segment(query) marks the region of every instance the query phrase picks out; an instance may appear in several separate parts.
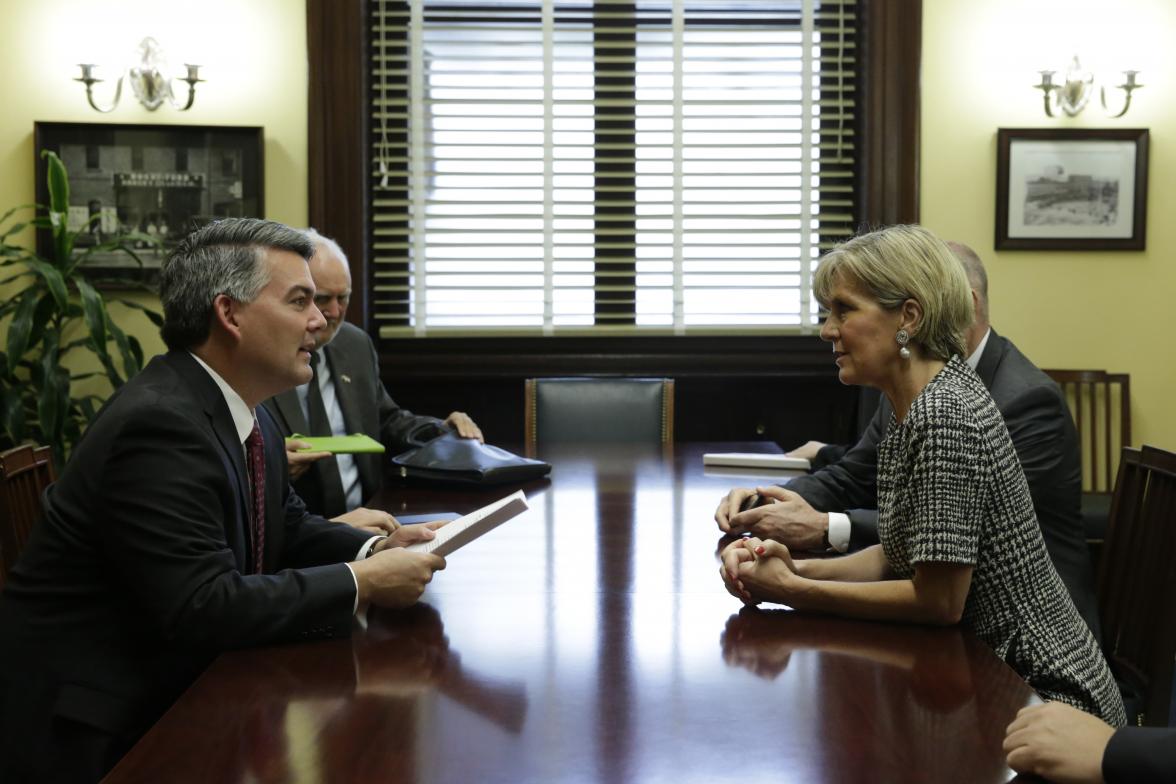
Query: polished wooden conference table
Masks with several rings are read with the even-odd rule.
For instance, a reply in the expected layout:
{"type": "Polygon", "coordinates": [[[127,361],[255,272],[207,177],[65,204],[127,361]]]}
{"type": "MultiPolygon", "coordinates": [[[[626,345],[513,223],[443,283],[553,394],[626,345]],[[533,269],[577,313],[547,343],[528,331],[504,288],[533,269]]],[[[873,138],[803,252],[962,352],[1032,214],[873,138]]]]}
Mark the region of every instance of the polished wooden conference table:
{"type": "MultiPolygon", "coordinates": [[[[776,451],[774,445],[758,444],[681,444],[669,449],[589,444],[540,452],[554,467],[550,479],[523,485],[531,509],[450,556],[417,605],[407,611],[372,611],[347,639],[237,651],[222,655],[107,777],[108,782],[671,782],[1002,782],[1012,778],[1000,749],[1005,727],[1020,707],[1038,700],[1030,688],[973,636],[958,629],[851,621],[773,609],[747,609],[725,592],[718,576],[713,508],[730,487],[780,482],[782,474],[702,467],[703,451],[776,451]]],[[[516,489],[463,490],[393,485],[378,500],[393,513],[469,512],[516,489]]]]}

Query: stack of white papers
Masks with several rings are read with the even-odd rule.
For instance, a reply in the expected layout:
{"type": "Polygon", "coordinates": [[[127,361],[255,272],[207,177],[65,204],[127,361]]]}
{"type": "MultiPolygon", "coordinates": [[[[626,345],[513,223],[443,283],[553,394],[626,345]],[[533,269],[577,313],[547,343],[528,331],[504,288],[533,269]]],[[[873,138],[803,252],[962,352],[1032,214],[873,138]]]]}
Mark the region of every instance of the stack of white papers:
{"type": "Polygon", "coordinates": [[[809,459],[789,456],[784,454],[750,453],[704,453],[703,458],[703,466],[741,467],[767,469],[796,470],[809,470],[811,466],[809,459]]]}
{"type": "Polygon", "coordinates": [[[524,493],[520,490],[511,495],[450,522],[438,529],[436,537],[432,540],[411,545],[404,549],[414,552],[434,553],[444,557],[529,508],[524,493]]]}

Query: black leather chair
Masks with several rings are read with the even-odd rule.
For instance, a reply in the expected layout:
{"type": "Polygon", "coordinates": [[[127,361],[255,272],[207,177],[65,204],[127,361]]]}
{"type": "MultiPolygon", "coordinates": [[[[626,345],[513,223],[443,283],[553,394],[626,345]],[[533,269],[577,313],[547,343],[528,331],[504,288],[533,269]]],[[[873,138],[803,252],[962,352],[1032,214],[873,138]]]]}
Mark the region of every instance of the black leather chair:
{"type": "Polygon", "coordinates": [[[674,383],[672,379],[656,378],[615,378],[575,377],[527,379],[525,383],[525,441],[530,451],[540,444],[559,442],[598,442],[605,441],[664,445],[673,443],[673,413],[674,383]]]}
{"type": "Polygon", "coordinates": [[[1129,725],[1166,726],[1169,720],[1176,642],[1176,571],[1172,564],[1176,551],[1176,454],[1145,445],[1142,449],[1123,448],[1106,533],[1105,549],[1100,563],[1097,586],[1104,649],[1108,661],[1124,695],[1129,725]]]}

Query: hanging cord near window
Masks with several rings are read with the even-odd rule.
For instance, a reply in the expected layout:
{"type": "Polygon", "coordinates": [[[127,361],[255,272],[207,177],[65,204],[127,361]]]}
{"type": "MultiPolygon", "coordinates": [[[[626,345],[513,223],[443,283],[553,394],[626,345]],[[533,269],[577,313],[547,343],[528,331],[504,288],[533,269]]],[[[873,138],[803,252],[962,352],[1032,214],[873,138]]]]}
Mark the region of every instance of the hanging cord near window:
{"type": "MultiPolygon", "coordinates": [[[[837,44],[835,57],[837,78],[837,94],[844,102],[844,71],[845,39],[846,33],[845,29],[846,11],[844,3],[839,3],[837,12],[838,26],[837,44]]],[[[839,107],[837,125],[836,157],[839,161],[842,157],[845,134],[845,114],[844,107],[839,107]]]]}
{"type": "MultiPolygon", "coordinates": [[[[376,147],[377,170],[380,175],[379,188],[387,188],[389,181],[388,158],[390,154],[388,138],[388,64],[385,56],[387,51],[387,36],[382,29],[377,35],[377,44],[379,48],[382,62],[377,79],[377,92],[379,104],[381,109],[377,114],[378,141],[376,147]]],[[[387,24],[387,0],[378,0],[378,10],[382,24],[387,24]]]]}

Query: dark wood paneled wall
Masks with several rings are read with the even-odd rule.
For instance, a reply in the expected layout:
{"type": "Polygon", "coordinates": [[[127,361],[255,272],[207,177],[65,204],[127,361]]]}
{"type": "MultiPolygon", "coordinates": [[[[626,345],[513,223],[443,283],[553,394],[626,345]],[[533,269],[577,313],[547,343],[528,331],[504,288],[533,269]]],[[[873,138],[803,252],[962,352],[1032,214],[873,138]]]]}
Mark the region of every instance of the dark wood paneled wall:
{"type": "MultiPolygon", "coordinates": [[[[827,349],[816,337],[650,338],[405,339],[379,341],[383,376],[397,402],[415,411],[442,416],[454,409],[467,410],[494,441],[521,440],[524,378],[558,375],[666,375],[677,379],[676,436],[679,440],[767,438],[788,446],[811,438],[840,441],[854,433],[857,393],[838,384],[827,349]]],[[[349,320],[371,332],[368,199],[369,144],[367,125],[368,0],[307,0],[310,71],[309,116],[310,225],[337,239],[350,258],[354,289],[349,320]]],[[[918,221],[919,93],[922,0],[862,0],[859,51],[867,67],[858,84],[858,216],[863,228],[918,221]]]]}
{"type": "Polygon", "coordinates": [[[477,420],[490,440],[505,443],[521,441],[523,431],[523,379],[536,376],[603,376],[614,375],[667,377],[675,379],[675,437],[680,440],[770,440],[793,446],[810,438],[844,443],[856,430],[857,390],[837,383],[829,346],[814,336],[753,336],[737,340],[715,337],[673,342],[652,338],[540,338],[475,340],[458,338],[385,341],[381,361],[385,381],[397,402],[415,412],[444,416],[453,410],[464,410],[477,420]]]}
{"type": "MultiPolygon", "coordinates": [[[[773,441],[788,449],[812,439],[833,443],[850,442],[857,402],[857,390],[812,377],[748,376],[737,378],[676,377],[675,382],[675,439],[681,441],[773,441]]],[[[384,371],[390,394],[400,405],[412,411],[442,417],[455,410],[466,412],[481,426],[488,442],[507,447],[522,444],[524,429],[523,378],[464,376],[459,383],[439,383],[436,379],[401,378],[384,371]]]]}

